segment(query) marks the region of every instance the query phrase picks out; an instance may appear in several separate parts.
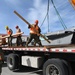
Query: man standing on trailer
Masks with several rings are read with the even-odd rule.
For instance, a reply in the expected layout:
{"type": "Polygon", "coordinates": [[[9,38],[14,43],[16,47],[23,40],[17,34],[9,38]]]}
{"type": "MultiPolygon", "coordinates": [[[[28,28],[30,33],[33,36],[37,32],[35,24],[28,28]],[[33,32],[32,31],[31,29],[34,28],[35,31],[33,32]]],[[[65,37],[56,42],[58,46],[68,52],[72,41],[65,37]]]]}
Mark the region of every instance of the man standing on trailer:
{"type": "Polygon", "coordinates": [[[11,36],[13,32],[8,26],[5,27],[6,29],[8,37],[9,35],[8,40],[8,46],[12,46],[12,36],[11,36]]]}
{"type": "MultiPolygon", "coordinates": [[[[20,34],[18,35],[17,36],[17,41],[16,39],[17,46],[22,46],[22,40],[21,36],[23,35],[20,34]]],[[[14,28],[16,28],[16,33],[20,33],[21,31],[21,30],[18,25],[14,28]]]]}
{"type": "Polygon", "coordinates": [[[38,36],[36,32],[40,33],[41,32],[41,29],[39,28],[39,26],[38,26],[38,20],[35,21],[35,23],[31,25],[33,26],[33,28],[29,25],[29,27],[28,28],[30,29],[30,37],[26,43],[26,46],[28,46],[28,45],[34,39],[34,44],[38,43],[39,44],[39,46],[42,46],[40,39],[39,39],[39,35],[38,36]],[[35,32],[34,29],[37,31],[35,32]],[[33,28],[35,28],[33,29],[33,28]]]}

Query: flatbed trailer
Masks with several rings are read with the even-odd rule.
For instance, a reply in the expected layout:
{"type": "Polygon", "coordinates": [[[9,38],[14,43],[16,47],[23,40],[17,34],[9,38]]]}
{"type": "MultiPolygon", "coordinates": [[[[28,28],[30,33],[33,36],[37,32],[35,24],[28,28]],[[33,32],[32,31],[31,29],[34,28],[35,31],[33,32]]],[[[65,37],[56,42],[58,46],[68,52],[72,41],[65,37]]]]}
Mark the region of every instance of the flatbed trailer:
{"type": "Polygon", "coordinates": [[[74,70],[73,68],[75,65],[74,66],[75,60],[75,45],[58,45],[56,46],[49,46],[37,47],[39,46],[35,47],[31,46],[32,47],[18,47],[14,46],[10,47],[6,46],[8,47],[1,47],[1,48],[3,51],[5,55],[6,57],[7,55],[7,62],[6,60],[8,68],[13,71],[18,70],[20,69],[21,65],[32,67],[36,68],[40,68],[43,69],[43,75],[72,75],[72,71],[74,70]]]}

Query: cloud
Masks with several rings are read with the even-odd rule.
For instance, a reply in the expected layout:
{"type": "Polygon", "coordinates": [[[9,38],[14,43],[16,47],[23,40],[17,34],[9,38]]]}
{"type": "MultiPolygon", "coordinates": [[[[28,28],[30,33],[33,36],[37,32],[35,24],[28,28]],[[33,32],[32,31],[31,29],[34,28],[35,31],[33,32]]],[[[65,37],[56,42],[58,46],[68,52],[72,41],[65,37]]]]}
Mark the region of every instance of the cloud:
{"type": "MultiPolygon", "coordinates": [[[[1,4],[0,10],[1,8],[0,14],[0,18],[1,16],[0,21],[0,26],[1,26],[3,27],[2,29],[5,27],[3,26],[8,25],[14,30],[15,25],[18,24],[23,31],[25,31],[26,34],[29,34],[29,30],[28,29],[26,24],[25,26],[25,24],[22,20],[17,17],[16,16],[13,12],[15,10],[17,10],[26,20],[32,24],[33,24],[36,19],[40,20],[39,21],[39,26],[41,25],[46,15],[47,11],[47,0],[2,0],[3,4],[1,4]]],[[[58,1],[60,0],[53,0],[56,7],[60,15],[64,22],[67,26],[68,27],[75,26],[74,24],[75,20],[74,22],[75,14],[74,16],[75,12],[74,9],[72,7],[68,1],[69,0],[64,1],[62,0],[58,1]]],[[[59,20],[58,15],[57,15],[55,10],[50,0],[49,15],[49,27],[50,31],[54,31],[58,30],[63,29],[63,28],[59,20]]],[[[43,24],[41,28],[42,29],[42,33],[46,33],[48,30],[48,24],[47,17],[43,24]]],[[[5,28],[3,31],[4,33],[5,28]]],[[[2,30],[0,31],[2,32],[2,30]]]]}
{"type": "MultiPolygon", "coordinates": [[[[34,23],[34,22],[37,18],[39,21],[39,25],[40,27],[46,15],[47,11],[47,2],[45,3],[42,2],[42,0],[34,0],[33,7],[29,8],[29,12],[27,17],[30,23],[34,23]]],[[[49,18],[50,22],[50,27],[51,25],[54,26],[51,24],[55,24],[55,22],[56,22],[58,18],[53,9],[53,7],[54,6],[50,5],[50,9],[51,9],[49,13],[50,19],[49,18]]],[[[41,32],[47,32],[48,30],[48,26],[47,17],[42,27],[40,28],[43,29],[45,30],[41,32]]]]}
{"type": "MultiPolygon", "coordinates": [[[[75,17],[74,13],[75,14],[75,11],[74,10],[72,10],[72,7],[70,5],[68,1],[63,1],[64,0],[58,1],[58,0],[55,0],[54,3],[63,21],[68,28],[74,26],[74,19],[73,18],[75,17]]],[[[52,29],[54,29],[54,31],[58,29],[59,30],[62,29],[62,26],[60,22],[60,19],[58,18],[58,14],[53,14],[57,12],[54,10],[54,8],[51,8],[52,11],[50,11],[51,12],[51,16],[50,17],[53,17],[51,18],[51,21],[50,21],[51,23],[49,23],[53,25],[53,28],[52,29]],[[59,27],[56,27],[57,24],[59,25],[59,27]],[[52,18],[54,18],[53,20],[52,18]],[[55,23],[53,24],[53,23],[55,23]],[[53,10],[52,9],[53,9],[53,10]],[[59,22],[59,23],[58,23],[59,22]],[[54,25],[55,24],[55,25],[54,25]],[[61,26],[60,25],[61,25],[61,26]],[[55,26],[55,27],[54,27],[55,26]]]]}
{"type": "Polygon", "coordinates": [[[33,7],[29,8],[29,12],[27,18],[28,16],[28,19],[32,22],[33,21],[34,22],[37,18],[41,24],[41,22],[42,22],[46,14],[46,9],[47,11],[46,7],[48,7],[42,3],[42,0],[34,0],[33,7]]]}
{"type": "Polygon", "coordinates": [[[15,4],[15,6],[20,4],[22,2],[19,0],[5,0],[6,3],[12,6],[13,5],[14,6],[15,4]]]}

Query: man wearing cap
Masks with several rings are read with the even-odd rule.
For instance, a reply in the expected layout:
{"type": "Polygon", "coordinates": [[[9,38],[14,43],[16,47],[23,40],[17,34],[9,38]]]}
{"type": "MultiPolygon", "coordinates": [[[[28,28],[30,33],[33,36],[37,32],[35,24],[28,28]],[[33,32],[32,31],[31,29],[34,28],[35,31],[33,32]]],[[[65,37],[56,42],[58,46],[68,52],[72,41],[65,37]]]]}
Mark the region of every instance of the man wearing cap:
{"type": "MultiPolygon", "coordinates": [[[[17,36],[17,41],[16,39],[17,46],[22,46],[22,40],[21,36],[23,35],[20,34],[18,35],[17,36]]],[[[20,33],[21,32],[21,28],[20,30],[19,26],[14,27],[16,28],[16,33],[20,33]]]]}
{"type": "Polygon", "coordinates": [[[8,26],[5,27],[6,29],[8,37],[9,35],[8,40],[8,46],[12,46],[12,36],[11,36],[13,32],[11,29],[10,30],[8,26]]]}
{"type": "Polygon", "coordinates": [[[42,46],[41,41],[40,42],[39,35],[38,36],[36,32],[40,33],[41,32],[41,29],[39,28],[39,26],[38,26],[38,20],[36,20],[34,24],[32,24],[33,28],[29,25],[29,27],[28,28],[30,29],[30,37],[26,43],[26,46],[28,46],[28,45],[34,39],[34,43],[36,44],[37,43],[39,44],[39,46],[42,46]],[[35,32],[34,29],[37,31],[35,32]],[[33,28],[35,28],[33,29],[33,28]]]}

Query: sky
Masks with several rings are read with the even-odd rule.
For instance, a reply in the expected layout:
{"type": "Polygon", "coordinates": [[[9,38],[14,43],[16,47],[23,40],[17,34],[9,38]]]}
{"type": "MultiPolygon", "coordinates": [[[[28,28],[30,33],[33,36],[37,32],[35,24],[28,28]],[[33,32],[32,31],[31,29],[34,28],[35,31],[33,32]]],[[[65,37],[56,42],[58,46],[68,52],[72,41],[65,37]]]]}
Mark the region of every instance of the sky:
{"type": "MultiPolygon", "coordinates": [[[[14,34],[16,33],[15,25],[16,26],[17,24],[20,28],[22,32],[24,32],[25,35],[29,35],[29,32],[28,25],[15,14],[14,11],[16,11],[31,24],[32,24],[36,21],[34,20],[39,20],[39,26],[41,29],[41,33],[47,33],[49,28],[49,32],[54,32],[60,30],[64,30],[63,26],[62,26],[57,14],[55,10],[51,1],[51,0],[49,2],[49,10],[48,14],[49,20],[47,17],[44,22],[43,24],[43,21],[46,15],[48,7],[48,0],[0,0],[0,28],[1,26],[0,31],[0,33],[5,34],[6,34],[5,26],[7,26],[12,29],[14,34]]],[[[71,28],[71,27],[75,26],[75,11],[69,2],[69,0],[53,0],[56,7],[60,15],[63,20],[63,21],[67,28],[71,28]]]]}

